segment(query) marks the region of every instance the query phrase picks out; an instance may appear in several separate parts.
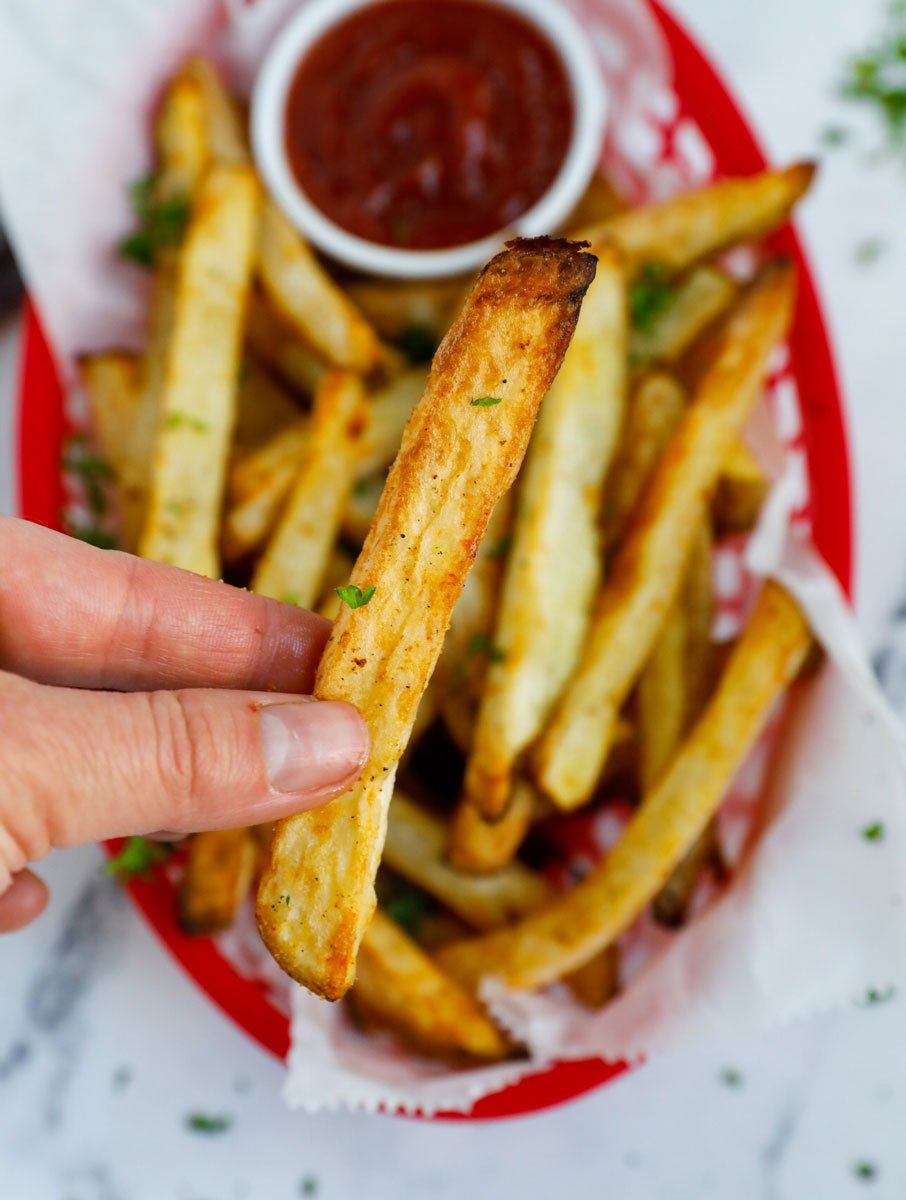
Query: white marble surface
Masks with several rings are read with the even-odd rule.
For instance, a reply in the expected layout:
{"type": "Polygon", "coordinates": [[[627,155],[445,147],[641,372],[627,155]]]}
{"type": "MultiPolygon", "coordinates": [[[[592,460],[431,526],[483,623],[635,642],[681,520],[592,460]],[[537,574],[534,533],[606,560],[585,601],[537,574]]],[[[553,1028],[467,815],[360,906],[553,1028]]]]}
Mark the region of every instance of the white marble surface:
{"type": "MultiPolygon", "coordinates": [[[[28,1200],[280,1200],[312,1192],[331,1200],[350,1197],[614,1195],[629,1200],[783,1200],[906,1197],[906,1005],[896,997],[882,1006],[835,1012],[801,1025],[718,1047],[695,1048],[656,1062],[591,1097],[530,1120],[464,1127],[342,1115],[305,1118],[284,1112],[277,1097],[279,1066],[235,1030],[183,977],[115,888],[98,874],[99,852],[90,848],[53,857],[41,868],[55,890],[50,913],[33,930],[0,942],[0,1197],[28,1200]],[[196,1111],[232,1117],[228,1132],[205,1136],[187,1130],[185,1116],[196,1111]],[[874,1178],[859,1178],[858,1164],[871,1164],[874,1178]],[[723,1080],[728,1067],[741,1077],[736,1087],[723,1080]]],[[[802,222],[832,321],[848,402],[858,500],[858,612],[871,647],[886,645],[891,687],[906,696],[890,615],[906,595],[906,474],[902,466],[906,431],[906,222],[906,173],[889,165],[870,170],[861,151],[833,151],[802,222]],[[857,263],[857,246],[879,237],[885,250],[872,266],[857,263]]],[[[877,140],[870,121],[855,117],[834,98],[834,84],[845,58],[871,40],[883,20],[881,0],[762,0],[755,6],[716,0],[674,0],[674,7],[721,62],[777,160],[814,152],[823,127],[843,122],[864,130],[863,146],[877,140]]],[[[0,326],[0,445],[9,446],[15,331],[0,326]]],[[[0,474],[0,503],[8,507],[12,482],[6,463],[0,474]]]]}

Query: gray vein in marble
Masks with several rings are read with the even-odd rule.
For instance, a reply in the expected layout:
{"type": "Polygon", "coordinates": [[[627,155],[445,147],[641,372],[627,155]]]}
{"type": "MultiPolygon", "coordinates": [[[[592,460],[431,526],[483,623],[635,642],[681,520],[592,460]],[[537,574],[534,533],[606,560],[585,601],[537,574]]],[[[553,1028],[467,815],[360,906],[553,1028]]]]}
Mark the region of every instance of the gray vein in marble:
{"type": "Polygon", "coordinates": [[[115,1182],[110,1168],[103,1163],[90,1163],[65,1169],[64,1174],[65,1185],[73,1195],[77,1194],[80,1200],[128,1200],[128,1194],[115,1182]]]}
{"type": "Polygon", "coordinates": [[[803,1103],[801,1096],[797,1095],[788,1100],[776,1121],[770,1136],[760,1152],[760,1163],[762,1178],[762,1193],[764,1200],[781,1200],[781,1193],[779,1185],[779,1176],[782,1165],[792,1145],[802,1114],[803,1103]]]}

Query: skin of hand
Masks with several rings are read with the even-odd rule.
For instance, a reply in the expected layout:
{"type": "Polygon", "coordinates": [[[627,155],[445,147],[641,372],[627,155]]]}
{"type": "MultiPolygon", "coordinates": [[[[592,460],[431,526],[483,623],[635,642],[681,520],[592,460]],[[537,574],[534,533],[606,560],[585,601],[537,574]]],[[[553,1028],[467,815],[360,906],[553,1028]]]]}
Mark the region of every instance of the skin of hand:
{"type": "Polygon", "coordinates": [[[358,775],[369,753],[369,733],[357,709],[341,702],[318,702],[308,695],[331,624],[315,614],[173,568],[102,550],[21,520],[0,516],[0,778],[0,933],[23,927],[42,912],[49,898],[44,882],[26,868],[53,848],[154,831],[171,835],[264,822],[320,805],[343,792],[358,775]]]}

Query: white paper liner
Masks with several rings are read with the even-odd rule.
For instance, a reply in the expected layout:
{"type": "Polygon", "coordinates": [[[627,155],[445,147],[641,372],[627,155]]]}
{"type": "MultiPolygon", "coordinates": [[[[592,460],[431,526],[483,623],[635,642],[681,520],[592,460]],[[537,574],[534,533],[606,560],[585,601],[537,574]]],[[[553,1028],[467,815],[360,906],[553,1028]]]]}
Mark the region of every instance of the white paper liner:
{"type": "MultiPolygon", "coordinates": [[[[784,716],[782,744],[764,809],[764,832],[733,883],[682,935],[670,936],[643,919],[621,947],[629,988],[605,1012],[589,1015],[558,993],[528,997],[485,985],[502,1022],[527,1040],[530,1060],[459,1073],[405,1053],[392,1039],[360,1035],[343,1011],[291,987],[263,953],[252,923],[244,918],[219,944],[243,974],[266,981],[272,999],[293,1012],[293,1043],[285,1089],[286,1101],[308,1111],[337,1107],[459,1110],[552,1059],[596,1055],[632,1058],[705,1037],[784,1022],[903,980],[906,942],[900,882],[904,877],[904,738],[873,682],[843,598],[829,573],[790,528],[804,529],[807,483],[796,384],[781,353],[771,383],[771,420],[758,416],[750,432],[762,458],[784,470],[747,557],[750,569],[775,575],[800,598],[831,659],[784,716]],[[863,840],[861,829],[880,820],[885,828],[882,842],[863,840]]],[[[0,207],[65,377],[77,355],[93,348],[142,343],[147,285],[145,274],[116,257],[115,242],[132,227],[126,188],[150,163],[149,116],[163,84],[184,55],[199,49],[227,62],[235,81],[248,84],[268,41],[295,0],[95,0],[88,6],[53,0],[36,5],[0,0],[3,28],[0,45],[0,207]]],[[[612,180],[634,201],[659,196],[708,180],[714,165],[709,147],[672,92],[670,57],[644,0],[567,0],[588,30],[612,95],[605,163],[612,180]]],[[[770,737],[743,771],[721,815],[722,830],[739,849],[745,844],[770,737]]],[[[718,581],[730,598],[744,590],[744,567],[729,549],[718,562],[718,581]]],[[[590,820],[592,840],[604,850],[619,830],[619,816],[609,811],[590,820]]],[[[722,636],[733,636],[743,612],[731,606],[722,612],[722,636]]]]}

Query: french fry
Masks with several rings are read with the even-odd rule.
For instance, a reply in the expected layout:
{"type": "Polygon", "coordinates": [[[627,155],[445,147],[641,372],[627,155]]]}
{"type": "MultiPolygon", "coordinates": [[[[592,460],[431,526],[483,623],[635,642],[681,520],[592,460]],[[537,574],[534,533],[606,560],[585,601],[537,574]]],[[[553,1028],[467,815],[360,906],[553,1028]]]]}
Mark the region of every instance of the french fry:
{"type": "Polygon", "coordinates": [[[540,730],[579,658],[600,576],[598,519],[603,485],[623,419],[627,330],[625,282],[619,257],[605,248],[600,257],[596,278],[588,292],[570,348],[542,408],[523,471],[518,495],[512,547],[508,556],[493,639],[495,652],[489,664],[465,777],[465,796],[490,819],[501,815],[509,801],[514,766],[540,730]]]}
{"type": "Polygon", "coordinates": [[[211,62],[202,56],[194,56],[184,65],[180,78],[194,82],[202,97],[204,128],[209,156],[215,163],[228,166],[247,165],[251,159],[243,121],[239,113],[237,104],[225,88],[218,72],[211,62]]]}
{"type": "Polygon", "coordinates": [[[754,743],[776,701],[795,676],[807,654],[811,640],[805,620],[792,598],[770,581],[764,587],[751,620],[734,651],[712,700],[660,783],[646,797],[617,844],[582,881],[537,912],[502,930],[439,949],[436,957],[442,967],[466,986],[475,987],[484,976],[499,977],[511,988],[543,988],[588,961],[615,941],[649,902],[712,817],[732,779],[754,743]]]}
{"type": "Polygon", "coordinates": [[[619,974],[620,960],[617,945],[610,945],[582,966],[564,977],[564,981],[570,989],[577,1000],[588,1008],[596,1009],[604,1007],[619,991],[619,974]]]}
{"type": "Polygon", "coordinates": [[[296,980],[326,998],[338,999],[352,984],[358,947],[374,909],[374,879],[380,856],[396,767],[409,735],[422,692],[434,668],[450,616],[495,504],[513,481],[521,463],[540,401],[558,370],[574,330],[581,303],[594,274],[595,260],[570,243],[540,239],[514,242],[482,271],[463,311],[435,356],[425,395],[412,414],[351,582],[370,603],[341,611],[321,661],[315,685],[316,697],[356,703],[371,730],[371,754],[358,783],[324,809],[280,821],[258,895],[257,915],[262,938],[281,967],[296,980]],[[289,906],[276,903],[283,894],[292,897],[289,906]]]}
{"type": "Polygon", "coordinates": [[[477,807],[465,798],[461,798],[454,812],[450,826],[447,854],[450,863],[457,871],[479,876],[499,872],[511,864],[519,848],[539,814],[545,810],[545,802],[527,781],[517,780],[511,791],[509,802],[503,814],[495,820],[487,819],[477,807]]]}
{"type": "Polygon", "coordinates": [[[386,469],[397,453],[406,423],[425,390],[428,374],[428,367],[411,367],[392,378],[369,397],[369,422],[362,439],[361,453],[356,470],[357,478],[363,479],[386,469]]]}
{"type": "Polygon", "coordinates": [[[470,926],[478,930],[494,929],[536,908],[552,894],[552,889],[545,879],[520,863],[513,863],[492,874],[463,874],[446,861],[448,828],[445,822],[417,804],[397,789],[390,806],[383,861],[395,871],[441,902],[470,926]]]}
{"type": "Polygon", "coordinates": [[[737,439],[731,447],[725,461],[714,499],[714,513],[719,529],[724,533],[747,532],[754,528],[768,491],[768,481],[763,470],[745,443],[737,439]]]}
{"type": "Polygon", "coordinates": [[[686,279],[678,284],[670,304],[643,329],[633,329],[630,340],[630,363],[636,371],[655,363],[670,365],[678,361],[694,342],[717,320],[729,310],[737,294],[737,287],[727,274],[713,267],[706,265],[693,270],[686,279]]]}
{"type": "Polygon", "coordinates": [[[283,320],[330,364],[366,374],[375,369],[381,361],[381,348],[376,334],[349,298],[327,274],[312,251],[273,202],[268,200],[264,203],[258,245],[258,269],[263,287],[272,305],[283,320]]]}
{"type": "Polygon", "coordinates": [[[234,472],[243,471],[237,480],[235,473],[230,477],[242,497],[228,508],[222,529],[221,546],[224,560],[229,563],[240,561],[262,545],[274,527],[295,479],[309,442],[310,424],[308,418],[302,418],[236,465],[234,472]],[[260,472],[257,489],[250,486],[253,472],[260,472]]]}
{"type": "Polygon", "coordinates": [[[303,395],[313,395],[327,368],[324,362],[305,341],[297,336],[275,313],[258,291],[253,289],[248,300],[245,331],[249,353],[278,375],[292,388],[303,395]]]}
{"type": "Polygon", "coordinates": [[[681,585],[695,533],[728,451],[761,390],[770,353],[789,328],[795,290],[793,268],[784,262],[765,269],[740,303],[723,332],[720,351],[704,379],[671,444],[656,467],[600,597],[598,608],[580,661],[536,750],[533,761],[539,785],[560,807],[571,809],[590,799],[606,760],[615,720],[652,647],[681,585]]]}
{"type": "Polygon", "coordinates": [[[576,238],[591,242],[595,248],[602,242],[616,242],[631,264],[657,263],[675,274],[731,245],[760,238],[782,225],[810,186],[817,169],[813,163],[801,162],[781,171],[767,171],[751,177],[721,181],[659,203],[627,211],[575,234],[576,238]]]}
{"type": "Polygon", "coordinates": [[[472,997],[439,969],[429,956],[389,917],[377,909],[359,950],[355,987],[351,997],[356,1008],[369,1020],[390,1028],[422,1051],[435,1055],[497,1060],[508,1056],[510,1048],[504,1037],[472,997]]]}
{"type": "Polygon", "coordinates": [[[241,828],[195,834],[189,844],[188,857],[179,892],[179,922],[186,932],[197,935],[208,935],[229,927],[250,890],[258,860],[258,846],[252,830],[241,828]]]}
{"type": "Polygon", "coordinates": [[[158,200],[191,199],[196,193],[209,162],[209,149],[206,137],[203,91],[198,81],[187,76],[180,75],[175,78],[166,91],[155,123],[154,138],[159,167],[154,184],[155,195],[158,200]]]}
{"type": "Polygon", "coordinates": [[[404,341],[416,331],[438,343],[444,335],[452,322],[463,299],[464,289],[462,280],[448,280],[409,282],[384,282],[377,279],[350,283],[346,290],[358,308],[380,336],[394,342],[404,341]]]}
{"type": "Polygon", "coordinates": [[[603,511],[606,544],[611,547],[622,538],[627,523],[638,503],[654,468],[678,426],[685,407],[685,392],[671,375],[660,371],[643,378],[630,401],[612,468],[606,483],[603,511]]]}
{"type": "Polygon", "coordinates": [[[386,473],[382,471],[363,479],[357,480],[348,497],[341,521],[341,531],[344,538],[349,543],[359,547],[363,545],[376,515],[386,480],[386,473]]]}
{"type": "Polygon", "coordinates": [[[299,420],[300,410],[286,390],[277,383],[272,376],[254,363],[247,360],[242,365],[240,372],[236,422],[234,430],[232,449],[235,456],[240,459],[258,450],[274,437],[299,420]]]}
{"type": "Polygon", "coordinates": [[[123,352],[109,352],[83,356],[78,363],[80,378],[86,394],[93,427],[101,453],[113,472],[118,485],[126,456],[129,437],[139,393],[139,365],[135,354],[123,352]]]}
{"type": "Polygon", "coordinates": [[[295,421],[269,438],[264,443],[237,460],[230,469],[228,481],[228,496],[233,503],[240,504],[255,497],[265,489],[272,488],[279,492],[276,503],[281,503],[288,492],[309,438],[309,418],[297,416],[295,421]]]}
{"type": "Polygon", "coordinates": [[[675,867],[652,901],[652,912],[657,922],[668,928],[678,928],[685,923],[690,903],[701,876],[708,866],[721,858],[716,822],[713,818],[675,867]]]}
{"type": "Polygon", "coordinates": [[[226,463],[235,416],[242,320],[251,267],[258,202],[258,184],[250,168],[216,166],[204,178],[181,252],[172,329],[161,396],[160,421],[147,513],[139,550],[142,557],[171,563],[210,577],[219,577],[218,532],[226,463]]]}
{"type": "Polygon", "coordinates": [[[607,178],[598,170],[592,177],[569,222],[569,228],[583,228],[596,225],[609,220],[626,209],[626,205],[607,178]]]}
{"type": "Polygon", "coordinates": [[[673,605],[654,644],[651,654],[640,676],[636,693],[640,751],[640,773],[643,793],[649,792],[663,773],[681,741],[687,720],[686,661],[686,615],[684,605],[680,602],[673,605]]]}
{"type": "Polygon", "coordinates": [[[317,600],[330,553],[338,531],[344,505],[352,485],[360,441],[367,422],[364,387],[359,377],[345,371],[333,370],[326,375],[316,394],[307,443],[296,479],[282,515],[253,576],[252,591],[310,608],[317,600]]]}

